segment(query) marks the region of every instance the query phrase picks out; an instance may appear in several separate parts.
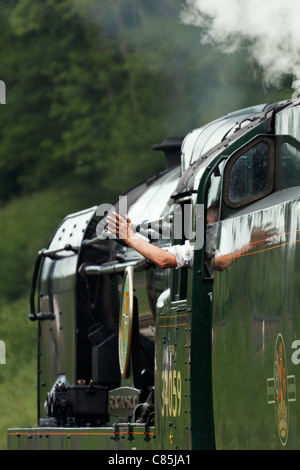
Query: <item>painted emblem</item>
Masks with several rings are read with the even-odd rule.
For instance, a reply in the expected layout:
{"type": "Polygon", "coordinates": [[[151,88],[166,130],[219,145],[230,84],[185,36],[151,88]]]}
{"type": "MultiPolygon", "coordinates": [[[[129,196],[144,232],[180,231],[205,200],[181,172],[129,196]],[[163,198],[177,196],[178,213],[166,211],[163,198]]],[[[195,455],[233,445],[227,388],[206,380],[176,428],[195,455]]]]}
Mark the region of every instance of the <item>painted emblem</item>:
{"type": "Polygon", "coordinates": [[[128,370],[130,361],[131,341],[132,324],[133,310],[133,267],[127,267],[124,275],[121,296],[121,301],[119,319],[119,361],[121,373],[122,377],[126,377],[128,370]]]}
{"type": "Polygon", "coordinates": [[[277,424],[279,436],[282,445],[286,444],[288,437],[288,407],[287,384],[287,367],[285,350],[284,343],[282,335],[278,335],[275,348],[274,375],[275,406],[275,411],[277,420],[277,424]]]}
{"type": "Polygon", "coordinates": [[[289,424],[289,402],[296,401],[295,376],[288,375],[287,370],[287,364],[284,340],[282,335],[278,334],[275,345],[274,358],[274,377],[267,379],[267,390],[268,404],[274,404],[275,410],[275,416],[279,438],[282,445],[285,446],[288,440],[289,424]]]}

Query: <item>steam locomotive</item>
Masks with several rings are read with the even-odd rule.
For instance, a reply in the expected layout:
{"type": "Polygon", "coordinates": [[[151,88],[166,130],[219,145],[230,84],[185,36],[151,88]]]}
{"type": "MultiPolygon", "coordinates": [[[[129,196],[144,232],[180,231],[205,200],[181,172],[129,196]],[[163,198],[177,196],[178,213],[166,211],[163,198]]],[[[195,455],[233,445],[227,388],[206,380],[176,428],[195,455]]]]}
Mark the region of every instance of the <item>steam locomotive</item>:
{"type": "Polygon", "coordinates": [[[55,449],[172,450],[195,449],[296,449],[300,447],[300,403],[296,385],[300,378],[300,247],[300,100],[296,99],[252,107],[228,114],[182,137],[169,137],[153,148],[166,154],[166,170],[131,189],[110,205],[103,204],[65,217],[54,234],[47,248],[39,251],[34,269],[30,299],[30,318],[38,329],[37,353],[38,361],[37,427],[13,428],[7,431],[9,449],[55,449]],[[111,210],[122,213],[125,203],[128,214],[139,236],[163,249],[188,241],[194,249],[192,266],[179,269],[161,269],[105,231],[105,216],[111,210]],[[215,207],[216,220],[209,224],[208,215],[210,207],[215,207]]]}

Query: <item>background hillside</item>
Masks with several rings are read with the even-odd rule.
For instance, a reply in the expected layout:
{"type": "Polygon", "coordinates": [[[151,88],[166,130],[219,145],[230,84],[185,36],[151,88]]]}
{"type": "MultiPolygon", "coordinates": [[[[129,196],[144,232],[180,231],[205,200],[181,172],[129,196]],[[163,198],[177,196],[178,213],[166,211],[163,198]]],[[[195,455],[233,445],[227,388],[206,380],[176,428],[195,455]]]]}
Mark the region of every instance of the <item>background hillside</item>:
{"type": "Polygon", "coordinates": [[[0,365],[0,449],[6,449],[6,431],[8,427],[36,425],[36,325],[28,320],[30,283],[37,250],[46,246],[57,226],[65,215],[105,202],[109,202],[129,187],[163,168],[163,155],[150,149],[166,136],[185,135],[188,131],[228,112],[255,104],[291,98],[291,76],[276,89],[265,87],[261,71],[249,58],[244,50],[228,55],[200,43],[201,29],[181,22],[180,13],[186,4],[186,0],[44,0],[0,0],[0,79],[6,83],[6,104],[0,107],[0,339],[6,343],[6,364],[0,365]]]}

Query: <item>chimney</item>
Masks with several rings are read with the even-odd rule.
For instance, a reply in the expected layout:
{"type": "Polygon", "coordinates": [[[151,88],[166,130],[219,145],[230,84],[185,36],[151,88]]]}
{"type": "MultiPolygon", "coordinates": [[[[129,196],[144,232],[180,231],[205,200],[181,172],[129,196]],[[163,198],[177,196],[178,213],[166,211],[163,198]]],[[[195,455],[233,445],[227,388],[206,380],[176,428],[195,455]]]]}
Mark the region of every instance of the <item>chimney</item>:
{"type": "Polygon", "coordinates": [[[161,144],[157,144],[152,147],[153,150],[162,150],[165,154],[165,163],[166,169],[171,169],[176,167],[180,165],[181,161],[181,145],[183,141],[184,137],[168,137],[163,140],[161,144]]]}

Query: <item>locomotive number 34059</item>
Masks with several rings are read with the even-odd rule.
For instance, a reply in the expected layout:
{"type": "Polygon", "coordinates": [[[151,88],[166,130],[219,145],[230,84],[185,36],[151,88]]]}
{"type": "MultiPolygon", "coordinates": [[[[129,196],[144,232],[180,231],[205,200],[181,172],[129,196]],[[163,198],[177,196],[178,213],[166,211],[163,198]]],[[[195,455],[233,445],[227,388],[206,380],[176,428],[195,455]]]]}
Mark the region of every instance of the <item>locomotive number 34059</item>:
{"type": "Polygon", "coordinates": [[[180,416],[181,411],[182,395],[182,387],[181,374],[179,370],[162,370],[162,385],[161,408],[161,412],[162,416],[171,417],[180,416]]]}

